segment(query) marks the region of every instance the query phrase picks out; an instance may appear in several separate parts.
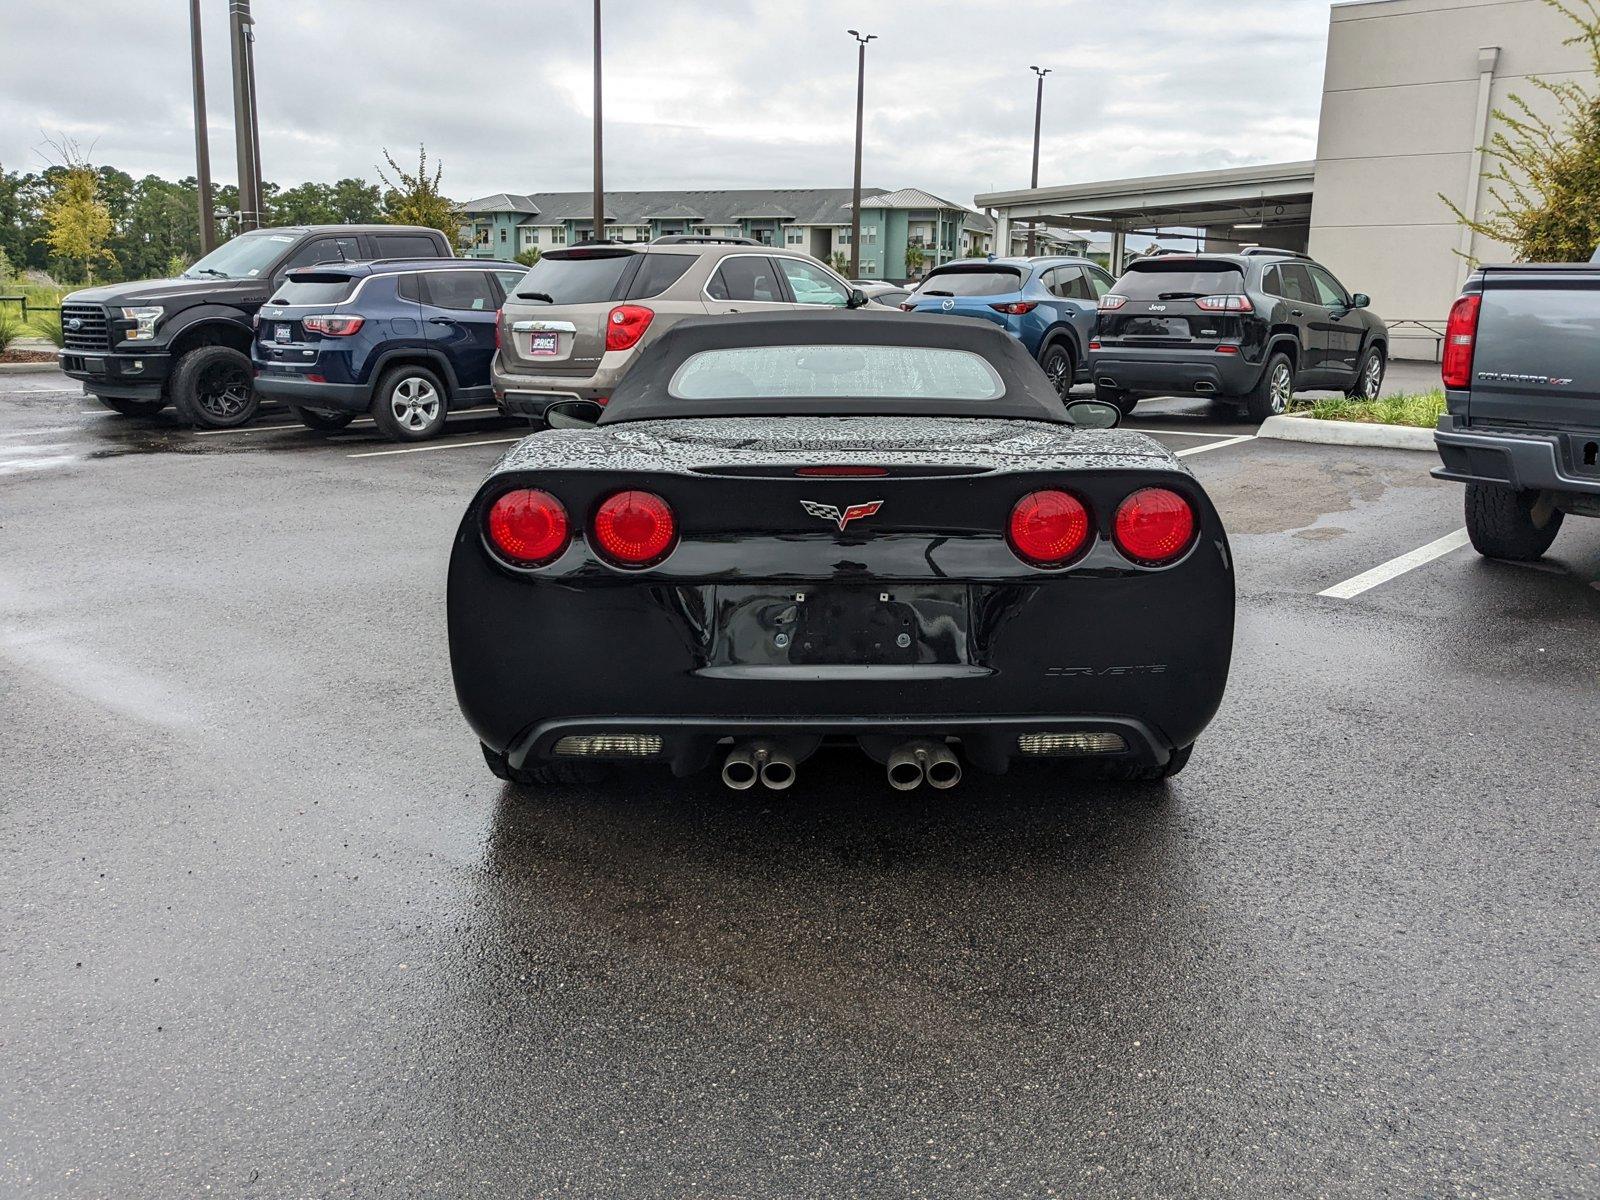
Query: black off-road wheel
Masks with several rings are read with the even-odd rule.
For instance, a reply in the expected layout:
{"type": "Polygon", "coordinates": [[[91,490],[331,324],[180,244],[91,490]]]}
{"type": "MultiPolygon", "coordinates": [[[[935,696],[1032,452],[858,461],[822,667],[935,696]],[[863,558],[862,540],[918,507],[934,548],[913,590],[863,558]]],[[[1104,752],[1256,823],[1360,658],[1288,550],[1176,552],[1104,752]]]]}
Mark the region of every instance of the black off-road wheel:
{"type": "Polygon", "coordinates": [[[1039,359],[1040,364],[1060,397],[1066,398],[1074,383],[1076,366],[1071,349],[1065,342],[1058,340],[1048,345],[1039,359]]]}
{"type": "Polygon", "coordinates": [[[108,409],[127,417],[150,417],[161,411],[167,405],[165,400],[142,400],[100,396],[96,396],[97,400],[108,409]]]}
{"type": "Polygon", "coordinates": [[[1514,561],[1530,561],[1540,558],[1552,543],[1563,522],[1564,512],[1547,503],[1541,504],[1541,493],[1489,484],[1470,483],[1466,485],[1464,505],[1466,525],[1472,545],[1481,556],[1514,561]]]}
{"type": "Polygon", "coordinates": [[[348,426],[357,414],[352,413],[313,409],[301,407],[292,407],[292,411],[298,420],[308,428],[319,431],[330,432],[341,430],[348,426]]]}
{"type": "Polygon", "coordinates": [[[1287,412],[1293,399],[1294,387],[1294,370],[1288,355],[1279,352],[1270,355],[1260,380],[1254,389],[1243,398],[1246,415],[1253,421],[1261,422],[1272,416],[1287,412]]]}
{"type": "Polygon", "coordinates": [[[244,425],[254,418],[259,408],[259,400],[253,390],[253,370],[249,356],[230,347],[221,345],[203,345],[186,352],[180,359],[170,385],[172,398],[179,414],[193,425],[204,428],[230,428],[244,425]]]}
{"type": "Polygon", "coordinates": [[[519,769],[510,766],[505,756],[480,743],[482,753],[491,773],[498,779],[522,787],[534,787],[591,784],[603,781],[608,773],[604,764],[579,762],[567,763],[539,763],[519,769]]]}

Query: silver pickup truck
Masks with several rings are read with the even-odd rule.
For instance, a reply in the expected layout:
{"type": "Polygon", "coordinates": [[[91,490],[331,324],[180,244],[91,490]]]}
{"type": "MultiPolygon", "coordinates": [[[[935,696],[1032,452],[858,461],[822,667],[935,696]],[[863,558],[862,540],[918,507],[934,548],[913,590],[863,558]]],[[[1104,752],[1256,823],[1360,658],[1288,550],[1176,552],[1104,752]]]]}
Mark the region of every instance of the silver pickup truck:
{"type": "Polygon", "coordinates": [[[1513,560],[1537,559],[1549,548],[1566,515],[1600,517],[1600,264],[1520,264],[1480,268],[1468,279],[1449,316],[1442,365],[1448,412],[1440,420],[1434,437],[1442,462],[1433,477],[1466,483],[1465,516],[1471,542],[1482,555],[1513,560]]]}

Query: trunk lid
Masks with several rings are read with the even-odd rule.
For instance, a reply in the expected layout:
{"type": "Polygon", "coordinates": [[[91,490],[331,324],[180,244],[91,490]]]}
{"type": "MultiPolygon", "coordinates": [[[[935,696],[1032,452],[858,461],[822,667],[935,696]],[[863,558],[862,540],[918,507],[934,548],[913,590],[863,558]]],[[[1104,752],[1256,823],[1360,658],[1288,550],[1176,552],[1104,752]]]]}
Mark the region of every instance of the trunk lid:
{"type": "Polygon", "coordinates": [[[507,299],[501,317],[501,354],[509,370],[541,375],[589,376],[598,369],[605,351],[607,318],[612,308],[624,298],[640,254],[624,247],[582,247],[543,254],[507,299]]]}
{"type": "Polygon", "coordinates": [[[1245,294],[1244,272],[1237,265],[1221,260],[1185,258],[1159,258],[1133,264],[1111,291],[1126,301],[1118,308],[1100,310],[1096,338],[1139,346],[1204,349],[1222,342],[1240,341],[1244,328],[1240,313],[1202,309],[1197,301],[1206,296],[1245,294]]]}
{"type": "Polygon", "coordinates": [[[1594,350],[1600,342],[1600,266],[1531,264],[1482,269],[1482,299],[1475,341],[1467,414],[1470,423],[1591,431],[1600,429],[1600,366],[1594,350]]]}
{"type": "Polygon", "coordinates": [[[1007,264],[981,262],[941,268],[931,273],[904,303],[909,311],[982,319],[1009,329],[1016,321],[996,307],[1021,301],[1026,271],[1022,268],[1007,264]]]}

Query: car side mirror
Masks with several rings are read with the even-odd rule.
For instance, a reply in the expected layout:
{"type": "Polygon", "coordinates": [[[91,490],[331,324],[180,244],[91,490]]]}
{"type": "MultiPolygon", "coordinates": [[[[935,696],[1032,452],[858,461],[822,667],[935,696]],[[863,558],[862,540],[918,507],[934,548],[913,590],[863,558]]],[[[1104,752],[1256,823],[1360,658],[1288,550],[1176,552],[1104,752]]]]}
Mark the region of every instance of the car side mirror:
{"type": "Polygon", "coordinates": [[[847,303],[847,308],[852,309],[857,309],[863,307],[868,304],[868,299],[864,292],[858,288],[852,288],[847,303]]]}
{"type": "Polygon", "coordinates": [[[1066,412],[1069,423],[1080,428],[1097,429],[1109,429],[1118,426],[1122,418],[1122,413],[1115,405],[1095,400],[1081,399],[1067,403],[1066,412]]]}
{"type": "Polygon", "coordinates": [[[603,414],[605,408],[593,401],[575,399],[554,402],[545,410],[545,421],[551,429],[588,429],[596,425],[603,414]]]}
{"type": "Polygon", "coordinates": [[[1370,298],[1367,294],[1357,293],[1352,296],[1352,307],[1356,309],[1361,309],[1369,307],[1371,302],[1370,298]]]}

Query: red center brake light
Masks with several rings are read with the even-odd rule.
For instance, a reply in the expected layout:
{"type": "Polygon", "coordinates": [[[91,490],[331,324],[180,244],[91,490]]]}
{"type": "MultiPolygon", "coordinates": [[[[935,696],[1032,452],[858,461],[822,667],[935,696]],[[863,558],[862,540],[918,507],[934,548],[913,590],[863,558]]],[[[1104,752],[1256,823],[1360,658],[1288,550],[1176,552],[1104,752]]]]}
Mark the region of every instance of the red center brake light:
{"type": "Polygon", "coordinates": [[[1008,525],[1008,538],[1014,552],[1023,560],[1037,566],[1048,567],[1062,566],[1086,546],[1089,535],[1089,517],[1085,506],[1072,494],[1057,490],[1040,490],[1022,497],[1013,508],[1008,525]]]}
{"type": "Polygon", "coordinates": [[[564,507],[553,495],[538,489],[519,489],[505,492],[492,503],[487,518],[488,537],[493,547],[506,559],[516,565],[526,567],[542,565],[555,559],[565,548],[569,539],[569,521],[564,507]]]}
{"type": "Polygon", "coordinates": [[[1460,296],[1453,304],[1449,314],[1441,366],[1441,379],[1447,389],[1470,389],[1475,346],[1475,338],[1482,301],[1481,293],[1460,296]]]}
{"type": "Polygon", "coordinates": [[[888,469],[878,466],[837,465],[835,466],[809,466],[796,468],[795,475],[803,477],[880,477],[888,475],[888,469]]]}
{"type": "Polygon", "coordinates": [[[619,351],[634,348],[653,320],[654,312],[649,308],[637,305],[623,304],[611,309],[606,322],[606,340],[605,347],[607,351],[619,351]]]}
{"type": "Polygon", "coordinates": [[[1193,539],[1196,524],[1193,509],[1184,497],[1168,489],[1151,487],[1132,492],[1119,506],[1115,515],[1113,532],[1116,544],[1127,557],[1143,565],[1163,565],[1176,559],[1187,550],[1193,539]]]}
{"type": "Polygon", "coordinates": [[[321,315],[304,317],[302,321],[303,328],[307,331],[333,337],[341,337],[353,335],[361,329],[364,323],[364,317],[357,316],[321,315]]]}
{"type": "Polygon", "coordinates": [[[1206,311],[1239,312],[1253,312],[1253,305],[1248,296],[1241,294],[1219,294],[1199,297],[1194,301],[1197,307],[1206,311]]]}
{"type": "Polygon", "coordinates": [[[1020,302],[994,303],[990,307],[996,311],[1009,315],[1024,315],[1030,312],[1037,306],[1037,302],[1020,302]]]}
{"type": "Polygon", "coordinates": [[[595,512],[593,527],[594,545],[604,556],[620,565],[635,567],[649,565],[663,558],[669,553],[676,536],[675,517],[668,503],[656,494],[640,490],[618,492],[606,499],[595,512]]]}

